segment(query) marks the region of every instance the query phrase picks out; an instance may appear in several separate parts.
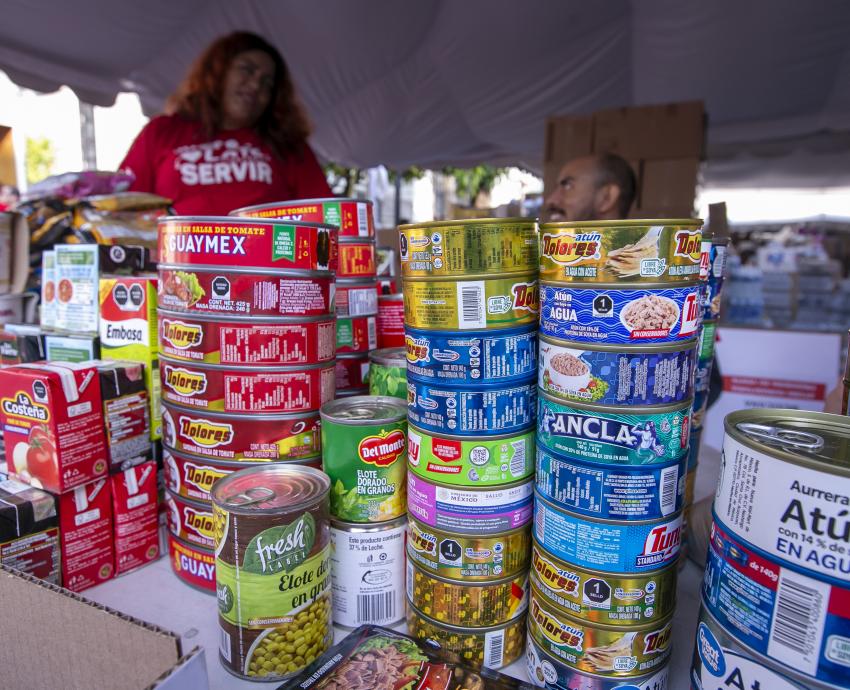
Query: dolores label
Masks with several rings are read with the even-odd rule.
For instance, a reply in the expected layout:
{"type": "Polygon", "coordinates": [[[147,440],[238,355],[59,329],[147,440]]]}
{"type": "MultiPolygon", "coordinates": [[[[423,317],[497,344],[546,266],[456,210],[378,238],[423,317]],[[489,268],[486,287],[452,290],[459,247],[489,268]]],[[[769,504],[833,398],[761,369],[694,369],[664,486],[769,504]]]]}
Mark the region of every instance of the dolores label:
{"type": "Polygon", "coordinates": [[[664,289],[623,289],[611,287],[578,288],[543,283],[541,287],[541,335],[575,341],[618,344],[652,342],[675,342],[696,338],[700,323],[699,289],[696,284],[664,289]]]}

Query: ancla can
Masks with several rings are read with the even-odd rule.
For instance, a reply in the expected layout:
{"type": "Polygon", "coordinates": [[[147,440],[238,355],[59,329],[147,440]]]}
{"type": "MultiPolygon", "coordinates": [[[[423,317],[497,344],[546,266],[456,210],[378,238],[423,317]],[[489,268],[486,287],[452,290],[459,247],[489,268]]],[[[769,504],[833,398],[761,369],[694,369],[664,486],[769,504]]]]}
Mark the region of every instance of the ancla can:
{"type": "Polygon", "coordinates": [[[407,400],[407,361],[405,347],[397,347],[395,348],[386,348],[372,351],[369,355],[370,362],[369,377],[369,389],[370,395],[385,395],[407,400]]]}
{"type": "Polygon", "coordinates": [[[307,199],[250,206],[231,211],[230,215],[269,219],[315,222],[339,226],[339,237],[373,237],[375,233],[371,200],[333,197],[329,198],[307,199]]]}
{"type": "Polygon", "coordinates": [[[385,396],[355,396],[326,403],[321,410],[323,448],[323,466],[332,483],[331,500],[331,513],[338,520],[361,523],[386,521],[399,517],[406,513],[406,438],[407,430],[406,407],[402,400],[385,396]]]}
{"type": "Polygon", "coordinates": [[[329,481],[323,473],[309,467],[265,466],[240,471],[218,481],[211,491],[215,518],[216,586],[219,610],[220,635],[219,640],[220,658],[226,669],[235,675],[252,679],[277,680],[288,677],[308,665],[332,643],[330,551],[328,507],[329,481]]]}

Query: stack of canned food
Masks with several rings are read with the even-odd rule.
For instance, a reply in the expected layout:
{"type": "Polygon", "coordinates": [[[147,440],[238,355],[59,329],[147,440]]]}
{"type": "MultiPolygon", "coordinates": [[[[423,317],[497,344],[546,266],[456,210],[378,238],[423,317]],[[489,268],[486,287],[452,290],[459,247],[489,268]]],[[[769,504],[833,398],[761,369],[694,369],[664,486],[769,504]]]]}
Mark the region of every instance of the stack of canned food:
{"type": "Polygon", "coordinates": [[[501,668],[521,656],[524,641],[532,504],[538,308],[537,257],[538,240],[535,221],[520,219],[489,219],[408,225],[399,227],[405,313],[409,433],[407,618],[410,634],[429,640],[471,666],[501,668]]]}
{"type": "Polygon", "coordinates": [[[214,480],[250,463],[286,461],[320,466],[319,407],[334,396],[334,272],[337,260],[337,228],[332,225],[302,222],[279,223],[255,219],[224,217],[168,217],[160,222],[158,301],[164,459],[173,567],[181,579],[214,592],[212,573],[213,523],[209,492],[214,480]]]}
{"type": "Polygon", "coordinates": [[[583,687],[610,688],[624,682],[643,687],[666,687],[677,572],[699,314],[700,221],[625,221],[543,224],[540,229],[541,310],[536,490],[529,625],[529,676],[539,684],[560,689],[583,687]]]}
{"type": "Polygon", "coordinates": [[[726,417],[721,468],[714,509],[691,676],[694,689],[711,690],[721,687],[769,688],[773,690],[809,690],[850,687],[850,524],[847,507],[850,502],[850,426],[845,416],[793,410],[738,410],[726,417]]]}

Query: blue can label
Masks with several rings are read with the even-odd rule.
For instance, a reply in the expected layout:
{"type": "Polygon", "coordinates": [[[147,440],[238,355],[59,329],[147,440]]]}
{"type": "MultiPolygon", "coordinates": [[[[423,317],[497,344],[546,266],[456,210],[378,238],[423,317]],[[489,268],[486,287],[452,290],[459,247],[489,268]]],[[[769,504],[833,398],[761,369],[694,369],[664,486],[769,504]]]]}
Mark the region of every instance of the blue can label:
{"type": "Polygon", "coordinates": [[[703,319],[709,320],[718,319],[721,305],[721,290],[725,273],[727,249],[726,244],[712,244],[709,255],[710,266],[707,280],[703,285],[703,319]]]}
{"type": "Polygon", "coordinates": [[[687,465],[687,472],[691,472],[695,470],[697,466],[702,433],[702,429],[698,428],[693,423],[691,427],[689,446],[687,465]]]}
{"type": "Polygon", "coordinates": [[[604,521],[590,520],[582,516],[557,509],[538,496],[534,508],[534,535],[543,548],[559,559],[581,568],[600,570],[611,573],[633,573],[660,569],[677,561],[681,542],[682,520],[681,512],[666,520],[643,522],[604,521]]]}
{"type": "Polygon", "coordinates": [[[536,402],[536,382],[508,386],[469,388],[446,387],[441,384],[433,385],[408,376],[408,417],[410,422],[424,430],[453,435],[479,435],[492,432],[502,434],[518,432],[533,425],[536,402]]]}
{"type": "Polygon", "coordinates": [[[405,340],[409,373],[424,381],[457,384],[491,383],[527,379],[533,376],[536,370],[537,344],[537,326],[530,328],[480,332],[447,332],[407,329],[405,340]]]}
{"type": "Polygon", "coordinates": [[[543,335],[572,341],[623,344],[654,342],[678,342],[696,337],[700,322],[700,293],[697,285],[660,289],[578,288],[543,283],[541,287],[541,311],[540,330],[543,335]]]}
{"type": "Polygon", "coordinates": [[[625,520],[652,520],[670,516],[682,508],[685,486],[686,458],[668,465],[632,466],[613,466],[584,463],[555,455],[542,448],[537,449],[536,483],[538,492],[560,508],[595,518],[625,520]]]}
{"type": "Polygon", "coordinates": [[[639,414],[632,414],[572,407],[541,395],[539,399],[538,422],[538,441],[552,451],[573,458],[596,463],[641,465],[654,464],[668,464],[681,458],[688,452],[690,401],[677,407],[656,412],[641,409],[639,414]]]}
{"type": "Polygon", "coordinates": [[[693,375],[696,356],[695,342],[686,349],[662,352],[621,350],[623,351],[596,350],[582,344],[541,340],[538,384],[543,391],[562,400],[610,405],[647,405],[668,404],[689,400],[693,395],[693,375]]]}

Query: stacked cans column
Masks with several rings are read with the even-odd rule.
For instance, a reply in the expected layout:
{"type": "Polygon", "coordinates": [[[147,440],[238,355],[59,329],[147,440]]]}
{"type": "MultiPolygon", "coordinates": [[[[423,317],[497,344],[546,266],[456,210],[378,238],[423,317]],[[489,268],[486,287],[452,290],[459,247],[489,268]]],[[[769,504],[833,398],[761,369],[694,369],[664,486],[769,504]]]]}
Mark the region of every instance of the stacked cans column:
{"type": "Polygon", "coordinates": [[[541,305],[536,489],[529,626],[529,674],[544,678],[552,688],[592,687],[612,688],[626,682],[642,687],[666,686],[679,549],[699,317],[698,284],[701,221],[624,221],[541,224],[541,305]]]}
{"type": "Polygon", "coordinates": [[[319,408],[334,397],[334,272],[337,260],[337,227],[325,224],[226,217],[168,217],[159,222],[160,254],[158,292],[163,441],[172,564],[182,577],[184,568],[210,577],[183,579],[214,592],[212,577],[213,522],[209,493],[213,481],[248,464],[285,461],[320,466],[319,408]]]}
{"type": "Polygon", "coordinates": [[[412,635],[433,640],[471,665],[501,668],[521,656],[524,641],[532,501],[538,298],[536,222],[524,219],[489,219],[405,225],[399,228],[406,331],[408,421],[408,628],[412,635]]]}

